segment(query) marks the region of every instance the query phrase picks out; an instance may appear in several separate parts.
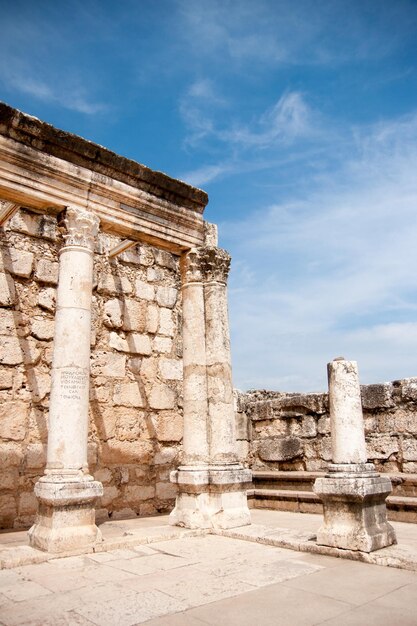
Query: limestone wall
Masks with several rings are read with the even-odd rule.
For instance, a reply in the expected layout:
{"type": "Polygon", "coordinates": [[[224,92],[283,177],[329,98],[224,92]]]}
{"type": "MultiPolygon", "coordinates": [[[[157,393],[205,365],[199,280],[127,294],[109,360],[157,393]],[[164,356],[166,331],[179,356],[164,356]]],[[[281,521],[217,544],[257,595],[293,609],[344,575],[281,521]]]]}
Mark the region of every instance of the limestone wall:
{"type": "MultiPolygon", "coordinates": [[[[327,394],[303,394],[262,391],[253,391],[245,394],[237,393],[237,419],[241,450],[248,449],[248,462],[252,469],[300,470],[315,471],[325,470],[331,458],[330,424],[327,394]]],[[[374,463],[379,471],[417,473],[417,377],[389,383],[361,386],[368,459],[374,463]]]]}
{"type": "MultiPolygon", "coordinates": [[[[138,514],[143,515],[172,510],[176,489],[169,481],[169,472],[177,466],[182,433],[182,414],[181,397],[182,377],[178,257],[159,249],[144,245],[132,248],[110,262],[106,252],[122,241],[117,236],[100,233],[95,256],[95,283],[93,295],[93,325],[91,371],[89,456],[90,472],[104,484],[104,495],[98,507],[98,519],[138,514]]],[[[0,527],[26,527],[33,522],[37,504],[33,491],[34,484],[43,473],[46,458],[47,422],[54,323],[55,297],[58,272],[58,252],[62,243],[55,217],[20,210],[1,233],[0,302],[0,527]]]]}

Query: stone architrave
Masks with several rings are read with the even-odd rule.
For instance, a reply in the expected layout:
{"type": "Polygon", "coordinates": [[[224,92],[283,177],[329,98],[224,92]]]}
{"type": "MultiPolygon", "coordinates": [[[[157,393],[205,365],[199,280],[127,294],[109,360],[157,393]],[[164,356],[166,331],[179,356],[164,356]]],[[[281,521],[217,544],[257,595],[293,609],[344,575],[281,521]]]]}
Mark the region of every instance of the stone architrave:
{"type": "Polygon", "coordinates": [[[317,534],[317,544],[358,551],[370,552],[396,543],[394,528],[387,522],[386,505],[385,501],[392,489],[390,478],[377,474],[373,464],[367,462],[367,458],[358,370],[356,362],[338,358],[328,364],[329,397],[332,449],[332,462],[329,466],[326,476],[315,481],[314,492],[322,499],[324,511],[324,521],[317,534]]]}
{"type": "Polygon", "coordinates": [[[243,467],[237,460],[235,435],[235,422],[232,384],[226,284],[230,263],[230,255],[212,244],[184,253],[182,260],[184,412],[183,463],[171,476],[171,481],[178,484],[178,494],[175,507],[170,516],[170,523],[191,528],[231,528],[250,524],[250,515],[247,503],[246,490],[251,481],[251,472],[243,467]]]}
{"type": "Polygon", "coordinates": [[[101,536],[95,524],[95,500],[104,493],[101,483],[95,481],[88,471],[87,455],[91,313],[91,303],[93,272],[93,251],[100,221],[93,213],[68,207],[62,216],[66,229],[63,235],[65,242],[60,252],[52,370],[52,384],[50,402],[46,474],[35,485],[35,493],[39,502],[37,518],[29,532],[30,544],[34,547],[53,553],[67,552],[91,547],[101,536]]]}

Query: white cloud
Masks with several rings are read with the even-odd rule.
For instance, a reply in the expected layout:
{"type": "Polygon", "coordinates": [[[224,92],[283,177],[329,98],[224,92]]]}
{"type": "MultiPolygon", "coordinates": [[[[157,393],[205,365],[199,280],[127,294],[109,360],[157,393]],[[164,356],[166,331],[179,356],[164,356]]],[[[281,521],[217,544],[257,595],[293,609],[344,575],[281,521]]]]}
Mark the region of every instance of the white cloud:
{"type": "Polygon", "coordinates": [[[325,366],[327,361],[340,354],[358,360],[364,382],[416,375],[417,315],[415,268],[417,264],[417,247],[415,243],[417,228],[417,114],[399,120],[377,124],[366,129],[357,129],[355,146],[345,147],[345,164],[306,192],[300,189],[297,201],[281,203],[252,215],[244,222],[224,224],[220,232],[234,259],[230,294],[235,380],[239,387],[271,387],[286,390],[325,388],[325,366]]]}

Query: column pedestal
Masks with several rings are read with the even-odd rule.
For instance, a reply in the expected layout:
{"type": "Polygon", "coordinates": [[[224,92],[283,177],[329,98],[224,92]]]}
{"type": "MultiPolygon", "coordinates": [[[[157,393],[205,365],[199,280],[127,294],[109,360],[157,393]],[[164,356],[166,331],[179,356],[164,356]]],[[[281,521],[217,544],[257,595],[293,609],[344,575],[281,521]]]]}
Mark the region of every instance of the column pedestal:
{"type": "Polygon", "coordinates": [[[329,472],[325,477],[317,479],[314,486],[314,492],[319,496],[323,503],[324,513],[324,521],[317,534],[317,544],[322,545],[357,551],[370,552],[396,543],[395,533],[393,528],[387,521],[385,500],[392,490],[391,480],[387,477],[381,476],[375,471],[373,464],[365,463],[343,468],[339,465],[329,465],[329,472]]]}
{"type": "Polygon", "coordinates": [[[246,490],[250,487],[252,478],[251,471],[243,468],[237,464],[232,466],[197,468],[182,467],[171,473],[171,482],[177,483],[179,492],[174,509],[170,515],[170,523],[188,528],[219,529],[226,529],[251,524],[250,514],[247,502],[246,490]]]}
{"type": "Polygon", "coordinates": [[[30,544],[39,549],[53,553],[71,552],[85,549],[102,540],[101,534],[95,523],[95,501],[104,493],[101,483],[93,480],[91,476],[66,477],[60,476],[45,476],[39,480],[35,487],[35,493],[39,502],[36,522],[29,531],[30,544]]]}

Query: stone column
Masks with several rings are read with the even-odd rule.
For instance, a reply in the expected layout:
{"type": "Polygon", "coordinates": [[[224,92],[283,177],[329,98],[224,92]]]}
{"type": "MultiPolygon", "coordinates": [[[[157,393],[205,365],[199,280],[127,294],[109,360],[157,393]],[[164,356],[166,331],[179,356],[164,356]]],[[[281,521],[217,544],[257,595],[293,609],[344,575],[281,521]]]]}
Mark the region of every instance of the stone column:
{"type": "Polygon", "coordinates": [[[183,324],[184,360],[184,464],[171,474],[171,480],[178,484],[178,494],[175,507],[170,517],[170,523],[193,528],[230,528],[250,524],[250,515],[247,503],[246,491],[251,481],[251,472],[240,465],[237,460],[235,434],[235,421],[231,372],[229,329],[228,325],[226,284],[230,261],[229,254],[211,244],[186,253],[183,266],[183,324]],[[192,260],[193,273],[189,272],[192,260]],[[194,276],[191,288],[190,276],[194,276]]]}
{"type": "Polygon", "coordinates": [[[99,219],[90,212],[67,208],[63,215],[63,222],[66,228],[64,235],[65,243],[60,252],[52,370],[52,383],[50,399],[46,474],[35,485],[35,493],[39,502],[38,514],[35,524],[29,531],[30,543],[34,547],[51,552],[68,552],[88,548],[100,537],[95,522],[94,502],[102,493],[102,485],[88,474],[87,451],[88,429],[90,339],[91,329],[91,301],[93,274],[93,251],[99,225],[99,219]]]}
{"type": "Polygon", "coordinates": [[[394,530],[387,520],[385,500],[393,488],[388,477],[378,475],[372,463],[368,463],[366,449],[358,370],[356,362],[346,360],[341,357],[328,364],[329,396],[332,448],[332,462],[325,477],[316,480],[314,490],[323,502],[324,514],[324,522],[317,534],[317,544],[358,551],[370,552],[397,542],[394,530]]]}

